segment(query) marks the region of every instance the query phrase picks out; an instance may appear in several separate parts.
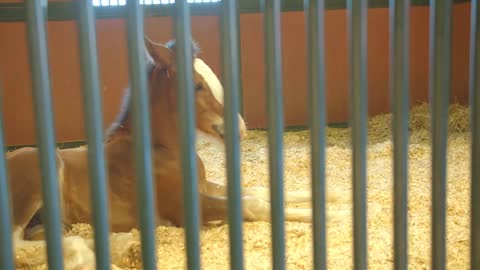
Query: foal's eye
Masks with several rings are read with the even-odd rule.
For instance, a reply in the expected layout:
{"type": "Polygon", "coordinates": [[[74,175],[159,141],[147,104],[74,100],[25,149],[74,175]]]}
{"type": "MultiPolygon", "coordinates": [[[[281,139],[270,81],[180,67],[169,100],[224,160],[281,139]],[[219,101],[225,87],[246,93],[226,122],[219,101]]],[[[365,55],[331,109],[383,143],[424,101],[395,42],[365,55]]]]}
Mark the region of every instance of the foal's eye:
{"type": "Polygon", "coordinates": [[[203,87],[201,84],[197,84],[195,87],[195,91],[198,91],[204,88],[203,87]]]}

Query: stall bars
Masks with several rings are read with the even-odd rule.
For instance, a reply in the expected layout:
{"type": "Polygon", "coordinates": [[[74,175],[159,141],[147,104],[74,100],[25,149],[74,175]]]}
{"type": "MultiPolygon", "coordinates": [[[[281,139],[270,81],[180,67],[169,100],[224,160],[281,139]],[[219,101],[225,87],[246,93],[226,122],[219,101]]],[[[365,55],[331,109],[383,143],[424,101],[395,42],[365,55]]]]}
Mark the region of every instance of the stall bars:
{"type": "MultiPolygon", "coordinates": [[[[452,0],[430,1],[430,28],[430,90],[432,118],[432,225],[432,269],[446,269],[446,162],[447,119],[450,85],[452,0]]],[[[51,103],[48,55],[45,29],[47,1],[25,0],[25,8],[37,136],[40,148],[48,259],[49,269],[63,269],[62,242],[59,202],[49,195],[59,192],[56,184],[54,127],[51,103]]],[[[408,269],[407,192],[408,107],[409,95],[409,0],[389,0],[390,18],[390,88],[393,107],[394,169],[394,269],[408,269]]],[[[367,135],[367,0],[347,0],[348,17],[350,116],[352,129],[354,222],[354,269],[367,269],[366,145],[367,135]]],[[[95,234],[96,263],[98,269],[110,269],[106,191],[105,157],[102,148],[102,110],[99,97],[99,83],[93,6],[90,1],[78,1],[79,42],[81,54],[84,107],[89,155],[90,174],[95,234]]],[[[326,243],[325,186],[325,48],[324,44],[326,0],[304,0],[307,28],[309,111],[311,133],[312,167],[313,221],[313,261],[315,269],[327,269],[326,243]]],[[[226,138],[229,209],[230,269],[243,269],[242,218],[240,195],[240,156],[236,115],[239,110],[240,76],[239,16],[237,0],[221,0],[221,48],[225,96],[226,138]]],[[[277,0],[263,1],[267,79],[266,84],[268,121],[270,176],[272,206],[272,269],[285,269],[285,252],[282,138],[283,125],[280,25],[281,2],[277,0]]],[[[152,169],[149,160],[150,153],[147,103],[146,76],[143,66],[143,11],[138,1],[128,0],[127,7],[129,70],[132,78],[135,133],[135,151],[140,198],[142,256],[144,269],[156,269],[153,210],[152,169]]],[[[186,0],[175,2],[175,35],[178,46],[177,64],[179,71],[178,84],[182,141],[182,160],[184,186],[187,255],[188,269],[201,269],[199,242],[199,215],[194,152],[194,123],[192,89],[191,57],[190,10],[186,0]]],[[[475,194],[480,194],[480,166],[474,162],[480,160],[480,24],[478,0],[471,0],[470,94],[472,142],[471,151],[471,269],[480,269],[480,198],[475,194]]],[[[5,156],[0,155],[0,269],[15,269],[12,246],[9,197],[5,156]]],[[[0,112],[0,146],[4,148],[3,116],[0,112]]]]}

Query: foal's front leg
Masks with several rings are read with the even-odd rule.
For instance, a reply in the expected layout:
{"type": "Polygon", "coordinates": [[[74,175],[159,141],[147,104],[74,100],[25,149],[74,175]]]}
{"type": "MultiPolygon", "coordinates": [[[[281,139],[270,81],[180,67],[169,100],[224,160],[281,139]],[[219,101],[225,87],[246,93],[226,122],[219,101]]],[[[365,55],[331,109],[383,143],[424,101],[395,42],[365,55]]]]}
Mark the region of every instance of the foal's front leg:
{"type": "MultiPolygon", "coordinates": [[[[202,221],[205,223],[212,221],[226,221],[228,218],[228,200],[227,196],[215,195],[200,194],[202,210],[202,221]]],[[[245,195],[241,197],[242,203],[242,214],[245,221],[271,221],[271,207],[269,201],[253,196],[245,195]]],[[[309,208],[305,209],[285,208],[285,219],[288,221],[311,222],[312,210],[309,208]]]]}
{"type": "MultiPolygon", "coordinates": [[[[286,191],[285,194],[285,203],[306,203],[310,202],[311,198],[311,193],[308,191],[286,191]]],[[[250,188],[242,188],[242,192],[244,196],[250,196],[266,201],[270,201],[270,193],[269,188],[259,187],[254,187],[250,188]]],[[[211,195],[218,196],[227,196],[227,186],[214,183],[207,180],[206,183],[207,189],[207,193],[211,195]]]]}

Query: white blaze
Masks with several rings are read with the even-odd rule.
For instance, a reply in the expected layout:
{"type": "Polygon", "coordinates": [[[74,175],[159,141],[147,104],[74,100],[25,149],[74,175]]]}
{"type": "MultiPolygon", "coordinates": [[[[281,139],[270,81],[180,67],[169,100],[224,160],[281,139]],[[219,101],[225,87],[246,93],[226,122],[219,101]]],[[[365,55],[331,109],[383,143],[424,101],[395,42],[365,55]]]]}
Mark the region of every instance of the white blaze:
{"type": "Polygon", "coordinates": [[[223,94],[223,88],[219,80],[212,70],[211,70],[209,66],[204,63],[201,59],[195,57],[194,62],[194,67],[195,71],[201,75],[208,85],[216,99],[222,104],[223,104],[224,99],[223,94]]]}

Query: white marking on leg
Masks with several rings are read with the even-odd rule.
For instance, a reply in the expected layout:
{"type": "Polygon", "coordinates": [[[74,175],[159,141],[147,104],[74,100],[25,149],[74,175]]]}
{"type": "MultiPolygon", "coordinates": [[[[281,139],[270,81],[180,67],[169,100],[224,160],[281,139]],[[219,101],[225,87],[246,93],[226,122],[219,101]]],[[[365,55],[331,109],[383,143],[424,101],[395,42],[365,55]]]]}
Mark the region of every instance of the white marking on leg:
{"type": "Polygon", "coordinates": [[[57,171],[58,179],[58,183],[60,204],[61,214],[64,216],[68,216],[68,212],[67,214],[68,209],[64,207],[63,203],[64,199],[63,188],[65,180],[65,165],[63,160],[61,156],[57,150],[57,156],[58,160],[57,167],[58,165],[57,171]]]}
{"type": "Polygon", "coordinates": [[[285,219],[288,221],[292,221],[310,223],[312,222],[312,209],[307,209],[301,208],[303,209],[297,208],[286,208],[285,211],[285,219]]]}
{"type": "Polygon", "coordinates": [[[23,241],[23,233],[24,229],[20,227],[18,227],[14,229],[12,235],[12,240],[14,244],[15,245],[23,241]]]}
{"type": "Polygon", "coordinates": [[[249,197],[247,196],[243,198],[243,211],[244,219],[250,221],[270,221],[270,203],[260,199],[253,197],[249,197]]]}

